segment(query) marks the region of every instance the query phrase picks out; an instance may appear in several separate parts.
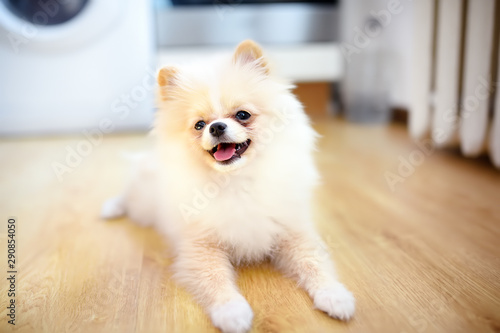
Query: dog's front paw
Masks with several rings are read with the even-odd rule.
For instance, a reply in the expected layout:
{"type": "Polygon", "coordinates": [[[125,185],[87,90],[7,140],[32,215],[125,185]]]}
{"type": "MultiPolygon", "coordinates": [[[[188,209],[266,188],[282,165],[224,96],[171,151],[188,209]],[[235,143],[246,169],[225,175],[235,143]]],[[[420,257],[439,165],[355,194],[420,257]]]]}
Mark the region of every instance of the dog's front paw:
{"type": "Polygon", "coordinates": [[[252,325],[253,313],[251,308],[244,298],[232,300],[222,305],[215,306],[211,309],[210,314],[211,319],[214,325],[215,326],[225,333],[241,333],[249,331],[252,325]]]}
{"type": "Polygon", "coordinates": [[[316,308],[327,313],[330,316],[342,320],[348,320],[353,316],[355,309],[355,300],[351,292],[350,292],[340,283],[329,288],[319,290],[315,293],[314,300],[314,304],[316,308]]]}

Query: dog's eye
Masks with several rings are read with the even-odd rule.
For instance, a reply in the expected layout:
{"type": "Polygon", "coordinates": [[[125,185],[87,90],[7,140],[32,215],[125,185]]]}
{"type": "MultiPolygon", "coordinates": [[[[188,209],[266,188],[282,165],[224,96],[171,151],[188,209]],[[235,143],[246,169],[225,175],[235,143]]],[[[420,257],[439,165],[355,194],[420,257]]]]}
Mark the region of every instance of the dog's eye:
{"type": "Polygon", "coordinates": [[[195,124],[194,128],[197,130],[201,130],[204,126],[205,128],[206,123],[203,121],[199,121],[195,124]]]}
{"type": "Polygon", "coordinates": [[[246,120],[250,118],[251,116],[251,114],[246,111],[239,111],[237,112],[235,117],[240,120],[246,120]]]}

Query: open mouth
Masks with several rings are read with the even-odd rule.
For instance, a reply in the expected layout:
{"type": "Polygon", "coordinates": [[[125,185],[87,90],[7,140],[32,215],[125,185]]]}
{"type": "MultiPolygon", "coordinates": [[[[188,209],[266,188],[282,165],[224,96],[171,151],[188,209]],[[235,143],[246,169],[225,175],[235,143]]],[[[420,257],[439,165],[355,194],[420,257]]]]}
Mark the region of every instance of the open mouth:
{"type": "Polygon", "coordinates": [[[216,145],[210,150],[208,151],[212,156],[217,161],[224,164],[233,162],[235,160],[240,158],[242,154],[246,151],[252,141],[249,139],[244,142],[238,143],[220,143],[216,145]]]}

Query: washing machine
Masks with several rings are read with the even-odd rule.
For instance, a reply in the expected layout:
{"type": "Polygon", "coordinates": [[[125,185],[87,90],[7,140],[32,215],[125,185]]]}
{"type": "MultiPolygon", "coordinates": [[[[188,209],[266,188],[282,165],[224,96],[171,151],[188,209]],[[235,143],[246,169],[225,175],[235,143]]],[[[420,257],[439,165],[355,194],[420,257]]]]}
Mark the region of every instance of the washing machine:
{"type": "Polygon", "coordinates": [[[99,130],[105,133],[112,131],[144,129],[149,128],[153,116],[155,71],[155,47],[152,17],[152,2],[145,0],[0,0],[0,135],[32,135],[60,133],[75,133],[92,130],[99,130]]]}

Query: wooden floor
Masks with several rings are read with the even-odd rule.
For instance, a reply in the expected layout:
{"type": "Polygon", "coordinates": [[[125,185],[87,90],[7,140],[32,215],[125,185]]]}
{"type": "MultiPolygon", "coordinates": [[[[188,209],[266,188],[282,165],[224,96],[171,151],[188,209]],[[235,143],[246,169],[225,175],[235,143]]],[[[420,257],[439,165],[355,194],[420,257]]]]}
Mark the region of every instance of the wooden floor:
{"type": "MultiPolygon", "coordinates": [[[[500,172],[492,168],[487,160],[466,160],[455,151],[424,152],[408,139],[405,128],[399,125],[388,127],[367,127],[331,120],[316,120],[316,128],[323,136],[317,156],[324,183],[317,191],[315,206],[316,222],[336,261],[340,277],[357,297],[357,314],[349,324],[336,321],[315,310],[306,294],[266,264],[239,269],[239,286],[256,313],[252,332],[500,332],[500,172]],[[419,164],[413,170],[404,163],[404,159],[419,164]],[[396,182],[392,189],[386,179],[387,174],[396,182]]],[[[7,323],[7,218],[13,215],[17,220],[16,331],[25,332],[215,332],[207,317],[186,292],[170,280],[168,245],[152,229],[141,229],[126,219],[106,223],[97,218],[101,203],[120,190],[127,168],[122,153],[148,148],[150,139],[141,134],[108,136],[78,163],[74,156],[69,161],[75,165],[58,180],[51,165],[55,162],[64,164],[70,149],[87,148],[84,135],[68,138],[4,140],[0,143],[0,318],[0,332],[9,332],[14,328],[7,323]]]]}

